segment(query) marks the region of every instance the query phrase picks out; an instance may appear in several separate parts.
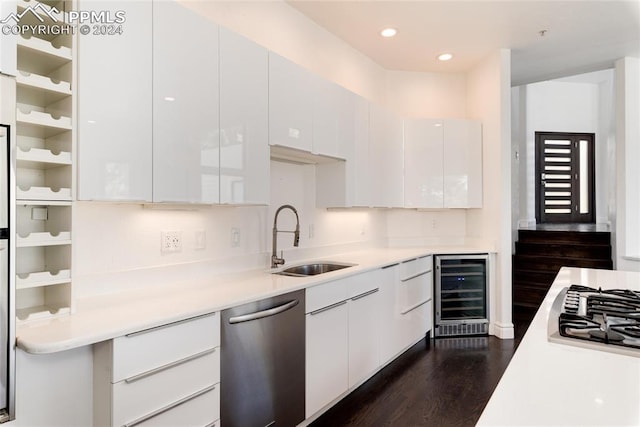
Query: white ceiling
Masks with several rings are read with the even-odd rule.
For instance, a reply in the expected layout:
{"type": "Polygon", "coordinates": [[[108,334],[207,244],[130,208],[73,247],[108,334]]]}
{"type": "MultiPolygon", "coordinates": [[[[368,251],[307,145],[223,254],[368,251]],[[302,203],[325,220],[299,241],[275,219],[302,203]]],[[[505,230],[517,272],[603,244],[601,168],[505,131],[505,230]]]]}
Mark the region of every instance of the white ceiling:
{"type": "Polygon", "coordinates": [[[512,86],[611,67],[616,59],[625,56],[640,57],[640,0],[627,0],[589,1],[585,0],[553,1],[512,0],[496,1],[423,0],[415,1],[300,1],[292,0],[289,4],[329,31],[369,57],[384,68],[394,70],[432,72],[463,72],[469,70],[484,57],[499,48],[511,48],[512,86]],[[385,39],[379,36],[380,30],[390,25],[399,31],[395,38],[385,39]],[[452,52],[456,57],[447,63],[436,60],[436,56],[443,52],[452,52]],[[540,30],[547,30],[544,36],[539,35],[540,30]]]}

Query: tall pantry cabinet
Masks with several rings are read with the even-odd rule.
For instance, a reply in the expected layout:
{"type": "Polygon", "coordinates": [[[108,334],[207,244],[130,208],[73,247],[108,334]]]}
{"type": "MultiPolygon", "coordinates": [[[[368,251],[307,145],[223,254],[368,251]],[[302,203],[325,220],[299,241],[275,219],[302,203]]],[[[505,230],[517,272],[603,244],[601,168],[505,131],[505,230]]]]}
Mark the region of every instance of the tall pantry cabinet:
{"type": "Polygon", "coordinates": [[[18,0],[16,13],[24,15],[19,23],[44,25],[48,28],[58,27],[58,31],[37,31],[30,35],[21,35],[17,37],[16,110],[16,277],[16,314],[21,321],[70,312],[72,300],[71,275],[71,236],[73,188],[73,152],[75,145],[75,130],[73,126],[75,81],[74,60],[75,55],[74,38],[66,24],[65,11],[72,9],[72,1],[50,1],[43,4],[34,0],[27,2],[18,0]],[[30,6],[33,13],[24,13],[30,6]]]}

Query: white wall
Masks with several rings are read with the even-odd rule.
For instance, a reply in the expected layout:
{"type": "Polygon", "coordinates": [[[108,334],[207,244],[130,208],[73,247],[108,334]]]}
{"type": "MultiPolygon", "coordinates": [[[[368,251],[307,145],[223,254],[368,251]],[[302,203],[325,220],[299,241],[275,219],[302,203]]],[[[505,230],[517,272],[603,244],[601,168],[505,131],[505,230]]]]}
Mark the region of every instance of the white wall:
{"type": "Polygon", "coordinates": [[[596,176],[596,222],[609,224],[613,166],[610,162],[614,137],[612,105],[613,101],[613,74],[611,70],[597,72],[523,86],[512,92],[512,103],[518,106],[518,116],[524,117],[524,123],[519,124],[518,142],[519,162],[519,183],[520,193],[518,210],[519,214],[518,221],[520,226],[528,226],[535,225],[535,132],[578,132],[595,134],[596,176]]]}
{"type": "Polygon", "coordinates": [[[388,71],[386,75],[387,81],[387,106],[404,117],[431,118],[465,118],[467,98],[466,73],[427,73],[396,71],[388,71]]]}
{"type": "Polygon", "coordinates": [[[616,172],[617,186],[616,217],[614,229],[615,245],[614,249],[617,269],[636,271],[640,271],[640,166],[640,58],[624,58],[617,61],[615,65],[616,85],[616,154],[617,168],[616,172]]]}
{"type": "Polygon", "coordinates": [[[497,252],[495,269],[496,276],[490,287],[490,333],[503,338],[513,338],[513,328],[511,310],[511,184],[509,177],[511,176],[511,129],[510,50],[503,49],[495,52],[475,67],[468,75],[468,100],[467,107],[469,117],[481,120],[483,128],[483,209],[471,209],[467,211],[467,235],[469,240],[474,239],[492,245],[497,252]]]}

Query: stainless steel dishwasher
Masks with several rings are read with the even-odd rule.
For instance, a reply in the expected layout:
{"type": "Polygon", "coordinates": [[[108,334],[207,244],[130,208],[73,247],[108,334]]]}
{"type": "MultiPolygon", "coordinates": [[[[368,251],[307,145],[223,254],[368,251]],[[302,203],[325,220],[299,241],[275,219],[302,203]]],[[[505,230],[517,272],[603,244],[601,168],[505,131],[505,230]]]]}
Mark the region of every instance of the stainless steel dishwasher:
{"type": "Polygon", "coordinates": [[[305,419],[305,295],[304,290],[294,292],[228,309],[222,312],[221,361],[221,424],[227,427],[295,426],[305,419]]]}

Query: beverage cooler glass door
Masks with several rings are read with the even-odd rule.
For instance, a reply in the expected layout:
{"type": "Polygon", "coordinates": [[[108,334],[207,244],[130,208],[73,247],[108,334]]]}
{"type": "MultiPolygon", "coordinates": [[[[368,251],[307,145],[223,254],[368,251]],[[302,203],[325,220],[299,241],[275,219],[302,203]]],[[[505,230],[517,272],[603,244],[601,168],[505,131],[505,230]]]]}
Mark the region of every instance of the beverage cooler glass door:
{"type": "Polygon", "coordinates": [[[488,318],[487,262],[488,257],[484,255],[457,255],[453,256],[440,256],[436,258],[436,294],[437,300],[436,324],[453,323],[464,323],[485,322],[488,318]]]}

